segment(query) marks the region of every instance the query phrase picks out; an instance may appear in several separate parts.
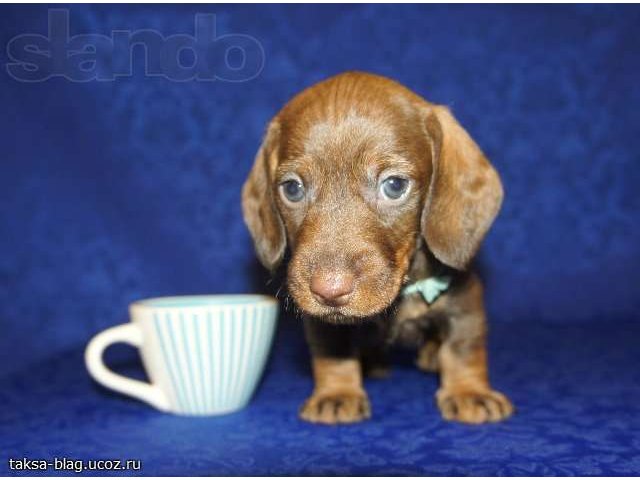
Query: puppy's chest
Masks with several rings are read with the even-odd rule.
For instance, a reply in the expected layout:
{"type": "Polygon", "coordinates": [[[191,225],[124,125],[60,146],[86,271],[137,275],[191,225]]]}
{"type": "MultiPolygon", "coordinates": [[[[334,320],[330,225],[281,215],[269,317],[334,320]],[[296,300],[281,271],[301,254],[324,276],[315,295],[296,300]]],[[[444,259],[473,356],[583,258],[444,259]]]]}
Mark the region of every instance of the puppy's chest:
{"type": "Polygon", "coordinates": [[[388,340],[392,343],[409,346],[420,346],[429,338],[438,334],[438,328],[437,313],[442,302],[442,297],[446,296],[450,281],[450,277],[443,275],[436,275],[437,268],[426,249],[420,247],[415,254],[408,276],[408,283],[403,290],[398,301],[398,306],[394,316],[389,320],[388,340]]]}
{"type": "Polygon", "coordinates": [[[430,337],[436,333],[433,315],[435,310],[418,294],[413,294],[401,299],[396,314],[389,321],[388,341],[394,344],[398,344],[404,346],[420,346],[430,337]]]}

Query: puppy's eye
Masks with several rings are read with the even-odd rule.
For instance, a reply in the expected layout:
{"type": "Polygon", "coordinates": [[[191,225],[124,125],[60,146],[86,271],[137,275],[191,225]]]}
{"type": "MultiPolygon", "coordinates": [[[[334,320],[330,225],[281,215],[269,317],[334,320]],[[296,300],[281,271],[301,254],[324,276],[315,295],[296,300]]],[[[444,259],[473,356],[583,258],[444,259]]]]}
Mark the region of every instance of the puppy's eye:
{"type": "Polygon", "coordinates": [[[295,203],[299,202],[305,197],[305,193],[304,186],[301,181],[297,180],[290,180],[283,182],[280,186],[280,190],[283,196],[289,201],[295,203]]]}
{"type": "Polygon", "coordinates": [[[401,198],[405,195],[408,190],[409,185],[409,181],[404,178],[396,176],[390,176],[381,183],[380,190],[383,197],[390,200],[397,200],[401,198]]]}

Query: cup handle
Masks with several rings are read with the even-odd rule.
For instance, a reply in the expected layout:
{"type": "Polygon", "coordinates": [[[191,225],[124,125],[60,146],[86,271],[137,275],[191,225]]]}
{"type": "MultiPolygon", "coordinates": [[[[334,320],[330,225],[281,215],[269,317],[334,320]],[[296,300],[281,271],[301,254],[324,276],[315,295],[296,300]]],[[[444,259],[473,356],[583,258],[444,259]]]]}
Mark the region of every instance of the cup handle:
{"type": "Polygon", "coordinates": [[[129,323],[110,328],[96,335],[89,343],[85,352],[85,364],[90,374],[97,382],[110,389],[143,401],[162,411],[169,411],[169,401],[163,391],[158,387],[149,383],[126,377],[115,373],[106,367],[103,361],[103,352],[112,344],[120,342],[139,348],[142,344],[142,333],[139,326],[133,323],[129,323]]]}

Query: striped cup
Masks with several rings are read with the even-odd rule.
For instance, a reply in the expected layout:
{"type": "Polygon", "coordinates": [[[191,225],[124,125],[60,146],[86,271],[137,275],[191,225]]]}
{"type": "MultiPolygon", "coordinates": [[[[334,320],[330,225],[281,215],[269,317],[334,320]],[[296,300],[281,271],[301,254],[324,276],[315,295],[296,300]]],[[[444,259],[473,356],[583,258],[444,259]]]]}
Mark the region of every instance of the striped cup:
{"type": "Polygon", "coordinates": [[[263,371],[273,338],[278,310],[277,302],[274,298],[260,295],[209,295],[154,298],[135,302],[130,306],[131,322],[105,330],[90,340],[85,353],[85,362],[91,377],[106,387],[146,402],[160,410],[185,415],[215,415],[233,412],[246,406],[256,387],[263,371]],[[127,343],[138,348],[150,383],[122,376],[107,369],[102,359],[104,350],[110,345],[117,342],[127,343]]]}

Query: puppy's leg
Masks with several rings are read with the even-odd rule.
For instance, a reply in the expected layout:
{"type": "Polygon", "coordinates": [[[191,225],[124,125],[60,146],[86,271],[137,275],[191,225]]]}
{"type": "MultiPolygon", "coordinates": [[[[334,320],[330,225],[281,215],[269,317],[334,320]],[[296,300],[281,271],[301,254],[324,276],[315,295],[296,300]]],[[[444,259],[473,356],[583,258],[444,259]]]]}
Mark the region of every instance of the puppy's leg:
{"type": "Polygon", "coordinates": [[[488,383],[486,368],[486,353],[484,345],[479,345],[485,340],[476,338],[477,345],[470,342],[465,342],[454,344],[447,342],[441,347],[439,358],[442,373],[441,386],[436,395],[438,405],[445,419],[474,424],[499,421],[509,417],[513,412],[513,407],[510,401],[502,394],[492,389],[488,383]]]}
{"type": "Polygon", "coordinates": [[[513,412],[513,405],[504,395],[492,389],[488,381],[486,344],[486,322],[482,298],[482,288],[478,279],[473,277],[448,299],[450,330],[438,352],[438,362],[441,374],[441,386],[436,395],[437,403],[445,419],[475,424],[498,421],[509,417],[513,412]]]}
{"type": "Polygon", "coordinates": [[[300,412],[301,418],[310,422],[327,424],[350,423],[361,421],[370,416],[370,408],[366,394],[362,386],[360,365],[357,359],[313,357],[313,366],[315,385],[313,393],[303,406],[300,412]]]}
{"type": "Polygon", "coordinates": [[[353,328],[348,326],[339,326],[327,324],[311,319],[305,319],[305,331],[311,350],[314,381],[315,383],[313,393],[301,408],[300,413],[301,418],[310,422],[327,424],[350,423],[361,421],[370,416],[370,408],[367,396],[362,384],[361,365],[353,341],[353,328]]]}
{"type": "Polygon", "coordinates": [[[416,364],[418,368],[426,372],[438,372],[440,369],[438,356],[441,345],[438,340],[427,340],[425,344],[419,349],[416,364]]]}

